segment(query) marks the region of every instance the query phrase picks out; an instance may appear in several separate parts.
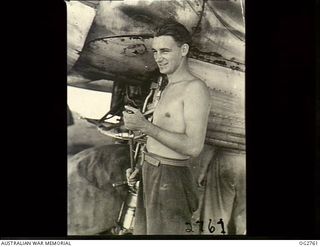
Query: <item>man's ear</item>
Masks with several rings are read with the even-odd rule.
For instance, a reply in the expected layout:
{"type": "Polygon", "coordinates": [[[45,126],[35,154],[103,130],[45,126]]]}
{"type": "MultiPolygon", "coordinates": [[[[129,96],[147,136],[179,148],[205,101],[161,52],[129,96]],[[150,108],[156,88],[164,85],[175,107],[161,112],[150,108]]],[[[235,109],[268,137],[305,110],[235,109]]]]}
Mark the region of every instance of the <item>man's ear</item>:
{"type": "Polygon", "coordinates": [[[188,44],[184,44],[181,46],[182,56],[186,56],[188,54],[189,50],[189,45],[188,44]]]}

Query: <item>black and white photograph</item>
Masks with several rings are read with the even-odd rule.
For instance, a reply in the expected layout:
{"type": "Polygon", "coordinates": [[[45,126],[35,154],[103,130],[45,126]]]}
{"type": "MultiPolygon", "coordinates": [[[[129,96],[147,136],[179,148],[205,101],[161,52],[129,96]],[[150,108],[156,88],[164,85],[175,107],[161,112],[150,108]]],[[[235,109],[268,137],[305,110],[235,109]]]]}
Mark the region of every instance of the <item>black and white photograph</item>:
{"type": "Polygon", "coordinates": [[[246,141],[245,118],[245,1],[209,0],[118,0],[105,1],[66,1],[67,11],[67,99],[68,121],[67,131],[68,143],[68,213],[68,236],[135,235],[246,235],[246,141]]]}
{"type": "Polygon", "coordinates": [[[297,1],[202,0],[58,0],[54,1],[38,1],[4,2],[3,42],[3,62],[1,142],[2,146],[0,240],[1,245],[10,246],[40,245],[87,246],[123,245],[134,246],[154,245],[245,246],[318,246],[320,232],[319,123],[320,118],[319,1],[297,1]]]}

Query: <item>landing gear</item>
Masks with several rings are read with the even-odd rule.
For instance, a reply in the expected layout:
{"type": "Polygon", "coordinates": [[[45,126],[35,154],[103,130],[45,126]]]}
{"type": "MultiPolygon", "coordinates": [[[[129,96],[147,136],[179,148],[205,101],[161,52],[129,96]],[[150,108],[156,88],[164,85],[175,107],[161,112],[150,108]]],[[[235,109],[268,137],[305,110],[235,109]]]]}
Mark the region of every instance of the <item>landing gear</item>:
{"type": "MultiPolygon", "coordinates": [[[[101,133],[114,138],[119,141],[127,141],[129,145],[130,149],[130,167],[133,172],[139,159],[138,156],[143,157],[144,155],[143,151],[145,147],[146,141],[146,135],[142,133],[135,133],[132,131],[125,132],[117,131],[118,132],[111,131],[112,127],[107,127],[100,123],[105,120],[106,120],[109,113],[108,113],[101,119],[97,125],[98,129],[101,133]]],[[[116,226],[111,229],[111,233],[114,235],[132,235],[134,226],[136,208],[139,184],[139,180],[133,185],[128,185],[128,194],[126,200],[122,204],[117,221],[116,226]]],[[[153,113],[154,108],[158,101],[160,96],[161,91],[158,88],[162,81],[162,77],[158,78],[158,83],[151,82],[150,91],[145,100],[141,111],[143,115],[147,117],[153,113]],[[157,89],[158,97],[156,101],[151,108],[147,111],[147,106],[151,98],[155,93],[157,89]]],[[[121,181],[113,184],[114,187],[124,185],[128,183],[125,181],[121,181]]],[[[146,118],[151,122],[152,116],[146,118]]],[[[130,100],[130,96],[126,98],[130,100]]],[[[143,158],[139,160],[143,162],[143,158]]]]}

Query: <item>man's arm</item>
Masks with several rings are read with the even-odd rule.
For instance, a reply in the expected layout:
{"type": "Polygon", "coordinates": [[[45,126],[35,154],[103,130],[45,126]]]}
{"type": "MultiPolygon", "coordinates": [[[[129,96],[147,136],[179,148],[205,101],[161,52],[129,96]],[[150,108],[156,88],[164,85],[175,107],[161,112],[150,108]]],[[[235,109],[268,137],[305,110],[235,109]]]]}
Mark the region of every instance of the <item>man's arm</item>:
{"type": "Polygon", "coordinates": [[[185,133],[178,133],[166,130],[155,125],[147,121],[137,109],[130,107],[125,107],[129,110],[133,111],[134,114],[129,114],[124,111],[124,121],[127,128],[134,130],[140,130],[144,133],[152,137],[163,144],[179,153],[194,157],[198,156],[202,149],[203,148],[210,106],[210,98],[208,90],[204,83],[196,81],[189,84],[186,89],[184,99],[184,116],[186,128],[185,133]]]}

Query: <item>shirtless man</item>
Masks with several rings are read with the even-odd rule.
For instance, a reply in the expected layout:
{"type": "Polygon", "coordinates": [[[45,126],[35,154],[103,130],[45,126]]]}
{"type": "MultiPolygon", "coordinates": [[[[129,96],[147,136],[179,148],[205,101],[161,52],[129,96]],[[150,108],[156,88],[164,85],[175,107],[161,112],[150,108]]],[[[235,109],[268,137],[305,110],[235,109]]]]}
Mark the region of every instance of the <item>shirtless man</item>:
{"type": "MultiPolygon", "coordinates": [[[[153,115],[153,123],[147,121],[138,109],[126,106],[132,113],[123,112],[125,127],[131,130],[139,130],[148,136],[142,169],[142,179],[139,187],[134,234],[188,234],[186,223],[190,223],[192,214],[198,207],[197,195],[194,181],[188,166],[190,157],[197,157],[203,149],[210,106],[209,93],[205,83],[190,73],[187,61],[187,55],[189,51],[191,40],[188,30],[181,24],[174,22],[169,22],[156,30],[154,37],[152,48],[155,60],[161,73],[167,75],[168,84],[162,93],[153,115]]],[[[136,181],[139,167],[134,172],[129,169],[126,174],[130,183],[136,181]]]]}

